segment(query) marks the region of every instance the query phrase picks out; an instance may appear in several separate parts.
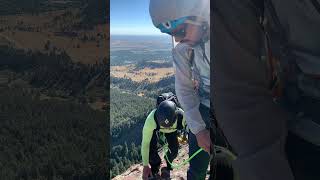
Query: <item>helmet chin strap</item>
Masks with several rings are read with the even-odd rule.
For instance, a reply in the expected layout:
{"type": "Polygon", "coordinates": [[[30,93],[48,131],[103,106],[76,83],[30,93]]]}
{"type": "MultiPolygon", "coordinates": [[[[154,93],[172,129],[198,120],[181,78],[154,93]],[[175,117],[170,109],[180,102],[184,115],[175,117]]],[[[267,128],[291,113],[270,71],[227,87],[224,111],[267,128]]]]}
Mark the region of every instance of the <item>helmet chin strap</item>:
{"type": "Polygon", "coordinates": [[[210,66],[210,62],[206,54],[205,49],[205,42],[201,41],[203,42],[200,42],[200,46],[202,50],[203,56],[203,60],[207,60],[206,61],[210,66]]]}
{"type": "Polygon", "coordinates": [[[171,34],[172,45],[172,49],[175,47],[174,42],[175,41],[173,36],[171,34]]]}
{"type": "Polygon", "coordinates": [[[200,42],[201,43],[207,43],[205,42],[209,41],[209,33],[210,35],[209,29],[209,25],[205,22],[203,22],[202,26],[203,34],[205,34],[201,37],[200,42]]]}

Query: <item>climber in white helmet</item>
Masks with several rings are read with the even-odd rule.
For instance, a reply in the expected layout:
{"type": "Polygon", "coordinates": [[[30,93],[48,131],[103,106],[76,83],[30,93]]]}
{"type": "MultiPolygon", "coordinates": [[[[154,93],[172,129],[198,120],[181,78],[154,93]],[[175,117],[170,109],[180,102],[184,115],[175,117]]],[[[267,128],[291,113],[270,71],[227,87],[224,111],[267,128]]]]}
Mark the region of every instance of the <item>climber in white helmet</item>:
{"type": "Polygon", "coordinates": [[[162,33],[166,33],[173,36],[177,44],[173,50],[173,56],[175,71],[175,90],[179,101],[185,112],[187,123],[191,131],[189,134],[189,156],[196,152],[200,147],[204,150],[190,161],[190,165],[187,176],[191,180],[205,179],[210,157],[210,148],[211,144],[210,133],[211,121],[209,116],[210,112],[210,40],[209,36],[210,32],[209,28],[210,16],[210,0],[150,0],[149,12],[153,23],[162,33]]]}

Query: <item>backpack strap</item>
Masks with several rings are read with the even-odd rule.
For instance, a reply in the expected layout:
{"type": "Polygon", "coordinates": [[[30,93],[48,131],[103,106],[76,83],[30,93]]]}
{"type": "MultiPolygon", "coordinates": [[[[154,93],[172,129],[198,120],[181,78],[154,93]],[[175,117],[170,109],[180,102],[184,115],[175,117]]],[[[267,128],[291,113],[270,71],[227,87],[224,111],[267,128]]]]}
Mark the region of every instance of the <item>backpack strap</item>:
{"type": "Polygon", "coordinates": [[[156,127],[155,131],[159,131],[160,130],[160,126],[158,122],[156,117],[158,116],[156,116],[157,110],[156,110],[154,114],[154,119],[156,123],[156,127]]]}
{"type": "Polygon", "coordinates": [[[264,34],[265,49],[268,69],[269,69],[268,74],[269,88],[271,91],[273,98],[277,99],[283,96],[284,92],[284,82],[282,81],[281,72],[282,70],[280,64],[280,56],[287,53],[288,43],[284,29],[281,24],[272,2],[269,0],[254,0],[256,6],[259,11],[259,20],[262,31],[264,34]],[[270,29],[267,23],[269,23],[272,22],[276,28],[276,32],[270,29]],[[277,34],[278,41],[271,40],[271,34],[277,34]],[[269,20],[268,22],[265,13],[268,9],[268,16],[269,20]],[[282,47],[280,51],[276,48],[282,47]]]}
{"type": "Polygon", "coordinates": [[[176,109],[177,123],[177,130],[182,130],[184,128],[183,125],[182,120],[183,122],[183,118],[184,114],[183,116],[183,111],[179,109],[177,111],[176,109]]]}
{"type": "Polygon", "coordinates": [[[203,41],[202,40],[199,44],[200,47],[202,51],[203,60],[205,60],[205,61],[209,66],[210,64],[210,63],[205,51],[205,42],[203,41]]]}

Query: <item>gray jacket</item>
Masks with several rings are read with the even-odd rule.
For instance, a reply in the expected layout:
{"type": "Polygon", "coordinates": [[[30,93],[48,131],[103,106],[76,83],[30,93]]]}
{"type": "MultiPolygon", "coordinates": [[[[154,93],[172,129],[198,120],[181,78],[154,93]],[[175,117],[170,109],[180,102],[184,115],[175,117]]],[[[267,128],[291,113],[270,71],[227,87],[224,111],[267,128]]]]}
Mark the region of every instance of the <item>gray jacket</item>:
{"type": "Polygon", "coordinates": [[[187,123],[192,133],[196,134],[207,127],[203,120],[200,114],[199,107],[200,103],[210,108],[210,64],[210,41],[205,43],[205,52],[199,45],[192,47],[185,43],[179,43],[173,50],[173,56],[175,71],[175,88],[177,96],[186,114],[187,123]],[[194,53],[194,58],[191,58],[191,54],[192,50],[194,53]],[[202,54],[205,53],[207,57],[207,61],[202,54]]]}

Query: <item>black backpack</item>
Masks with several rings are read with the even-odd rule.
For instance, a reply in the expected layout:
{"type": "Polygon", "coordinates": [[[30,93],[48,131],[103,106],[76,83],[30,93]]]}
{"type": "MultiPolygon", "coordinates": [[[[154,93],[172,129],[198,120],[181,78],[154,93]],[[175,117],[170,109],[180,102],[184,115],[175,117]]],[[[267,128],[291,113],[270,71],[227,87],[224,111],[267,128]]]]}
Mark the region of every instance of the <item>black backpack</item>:
{"type": "Polygon", "coordinates": [[[168,93],[163,93],[158,96],[157,98],[156,107],[158,107],[160,103],[166,100],[169,100],[175,103],[176,105],[176,106],[181,108],[180,103],[179,104],[178,99],[176,95],[171,92],[166,92],[168,93]]]}

